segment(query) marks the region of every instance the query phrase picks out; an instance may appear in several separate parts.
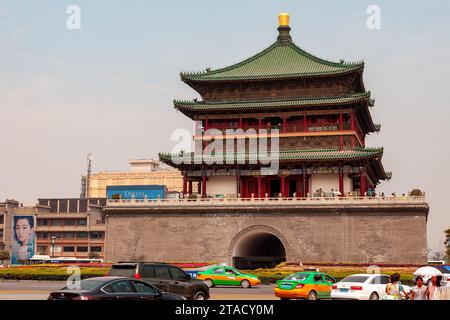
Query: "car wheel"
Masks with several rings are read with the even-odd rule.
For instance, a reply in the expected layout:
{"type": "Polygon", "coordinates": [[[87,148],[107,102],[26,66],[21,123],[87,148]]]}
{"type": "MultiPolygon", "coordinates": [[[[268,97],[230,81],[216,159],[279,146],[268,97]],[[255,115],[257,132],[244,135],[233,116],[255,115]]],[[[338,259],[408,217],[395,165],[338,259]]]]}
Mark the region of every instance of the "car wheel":
{"type": "Polygon", "coordinates": [[[307,300],[317,300],[317,293],[314,291],[310,291],[307,297],[307,300]]]}
{"type": "Polygon", "coordinates": [[[208,279],[204,280],[205,284],[210,288],[214,286],[214,284],[212,280],[211,279],[208,279]]]}
{"type": "Polygon", "coordinates": [[[369,295],[369,300],[379,300],[379,296],[377,292],[372,292],[370,296],[369,295]]]}
{"type": "Polygon", "coordinates": [[[193,300],[206,300],[206,294],[202,291],[197,291],[194,295],[193,300]]]}
{"type": "Polygon", "coordinates": [[[249,288],[251,286],[249,281],[244,279],[244,280],[241,281],[241,287],[244,288],[249,288]]]}

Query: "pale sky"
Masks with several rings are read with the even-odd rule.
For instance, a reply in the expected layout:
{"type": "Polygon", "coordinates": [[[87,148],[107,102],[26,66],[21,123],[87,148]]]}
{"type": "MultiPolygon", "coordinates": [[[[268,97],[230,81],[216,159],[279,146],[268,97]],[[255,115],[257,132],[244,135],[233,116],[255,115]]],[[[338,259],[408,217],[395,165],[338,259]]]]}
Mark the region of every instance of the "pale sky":
{"type": "Polygon", "coordinates": [[[34,204],[39,197],[77,197],[80,192],[80,176],[85,172],[87,152],[94,153],[94,171],[128,169],[128,158],[156,157],[158,152],[169,151],[176,144],[170,140],[171,133],[178,128],[192,129],[192,122],[172,108],[172,99],[193,99],[197,94],[179,80],[179,72],[221,67],[240,61],[267,47],[276,39],[277,16],[278,12],[290,12],[293,42],[309,52],[330,60],[365,61],[365,85],[377,100],[372,112],[374,122],[382,124],[382,132],[368,138],[367,146],[385,146],[383,161],[386,170],[394,172],[392,181],[382,183],[378,191],[405,193],[416,187],[426,191],[431,209],[428,224],[429,245],[435,250],[443,250],[443,230],[450,226],[449,202],[450,110],[448,99],[450,80],[450,2],[445,0],[363,1],[302,1],[226,0],[156,1],[64,0],[16,1],[0,0],[0,201],[13,198],[25,204],[34,204]],[[369,30],[366,25],[368,5],[378,5],[381,10],[381,30],[369,30]],[[74,4],[81,8],[81,30],[68,30],[66,8],[74,4]]]}

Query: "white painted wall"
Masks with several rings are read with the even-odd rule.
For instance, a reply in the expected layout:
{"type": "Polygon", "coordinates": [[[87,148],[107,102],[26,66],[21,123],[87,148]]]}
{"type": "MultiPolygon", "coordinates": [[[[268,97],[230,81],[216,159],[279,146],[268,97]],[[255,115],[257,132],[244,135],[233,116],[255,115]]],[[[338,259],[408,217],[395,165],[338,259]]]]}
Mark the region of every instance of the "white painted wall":
{"type": "MultiPolygon", "coordinates": [[[[331,193],[332,189],[339,191],[339,174],[312,174],[310,178],[310,195],[313,195],[317,190],[321,188],[326,194],[331,193]]],[[[352,192],[352,180],[347,176],[349,175],[344,175],[344,195],[348,195],[348,192],[352,192]]]]}
{"type": "Polygon", "coordinates": [[[353,183],[352,179],[347,176],[349,175],[344,175],[344,195],[347,195],[348,193],[353,191],[353,183]]]}
{"type": "Polygon", "coordinates": [[[310,178],[311,183],[310,194],[314,194],[317,190],[321,188],[323,192],[328,193],[330,193],[332,189],[337,190],[339,190],[339,178],[338,174],[312,174],[310,178]]]}
{"type": "Polygon", "coordinates": [[[236,177],[232,176],[209,176],[206,185],[206,191],[208,195],[213,194],[219,194],[236,196],[237,184],[236,177]]]}

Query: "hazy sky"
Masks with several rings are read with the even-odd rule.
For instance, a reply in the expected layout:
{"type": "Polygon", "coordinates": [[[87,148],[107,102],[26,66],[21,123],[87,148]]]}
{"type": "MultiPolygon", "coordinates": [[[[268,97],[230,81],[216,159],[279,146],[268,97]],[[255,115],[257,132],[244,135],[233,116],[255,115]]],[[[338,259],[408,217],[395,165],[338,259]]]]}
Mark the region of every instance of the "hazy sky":
{"type": "Polygon", "coordinates": [[[197,94],[179,80],[179,71],[195,71],[229,65],[252,55],[274,42],[277,34],[277,13],[285,11],[291,14],[292,37],[299,46],[316,55],[333,60],[365,60],[365,85],[377,100],[372,112],[375,123],[382,123],[382,132],[368,138],[368,146],[385,146],[383,161],[386,170],[393,172],[393,180],[380,185],[379,191],[405,193],[416,187],[426,190],[431,208],[429,219],[429,244],[436,250],[442,250],[443,230],[450,225],[449,203],[450,111],[449,99],[450,71],[450,2],[446,0],[420,1],[316,1],[293,0],[289,1],[240,0],[214,1],[153,1],[71,0],[10,1],[0,0],[0,199],[13,198],[32,205],[38,197],[78,197],[80,190],[80,176],[85,170],[87,153],[94,153],[94,170],[127,170],[129,158],[154,157],[161,151],[170,151],[175,143],[170,141],[170,134],[177,128],[193,129],[191,121],[172,108],[173,98],[193,99],[197,94]],[[381,30],[369,30],[366,25],[368,6],[375,4],[381,8],[381,30]],[[81,30],[67,30],[67,7],[74,4],[81,8],[81,30]]]}

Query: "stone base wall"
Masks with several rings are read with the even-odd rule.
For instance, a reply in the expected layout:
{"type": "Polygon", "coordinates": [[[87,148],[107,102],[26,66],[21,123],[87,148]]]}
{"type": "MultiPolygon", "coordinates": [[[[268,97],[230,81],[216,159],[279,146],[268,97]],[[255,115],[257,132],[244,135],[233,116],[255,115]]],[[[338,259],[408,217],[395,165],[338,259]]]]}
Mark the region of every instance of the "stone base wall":
{"type": "Polygon", "coordinates": [[[427,262],[427,241],[426,232],[427,210],[407,211],[403,212],[397,208],[394,212],[386,212],[386,208],[377,212],[372,209],[365,212],[363,208],[351,213],[347,209],[310,213],[306,212],[268,213],[263,210],[259,213],[245,213],[215,212],[215,214],[186,212],[175,213],[166,211],[138,212],[116,210],[112,213],[108,213],[106,229],[105,250],[105,260],[111,262],[122,260],[137,260],[178,262],[220,262],[231,263],[234,251],[248,234],[258,232],[273,234],[278,237],[285,247],[287,261],[295,262],[336,263],[375,263],[398,264],[422,264],[427,262]]]}

